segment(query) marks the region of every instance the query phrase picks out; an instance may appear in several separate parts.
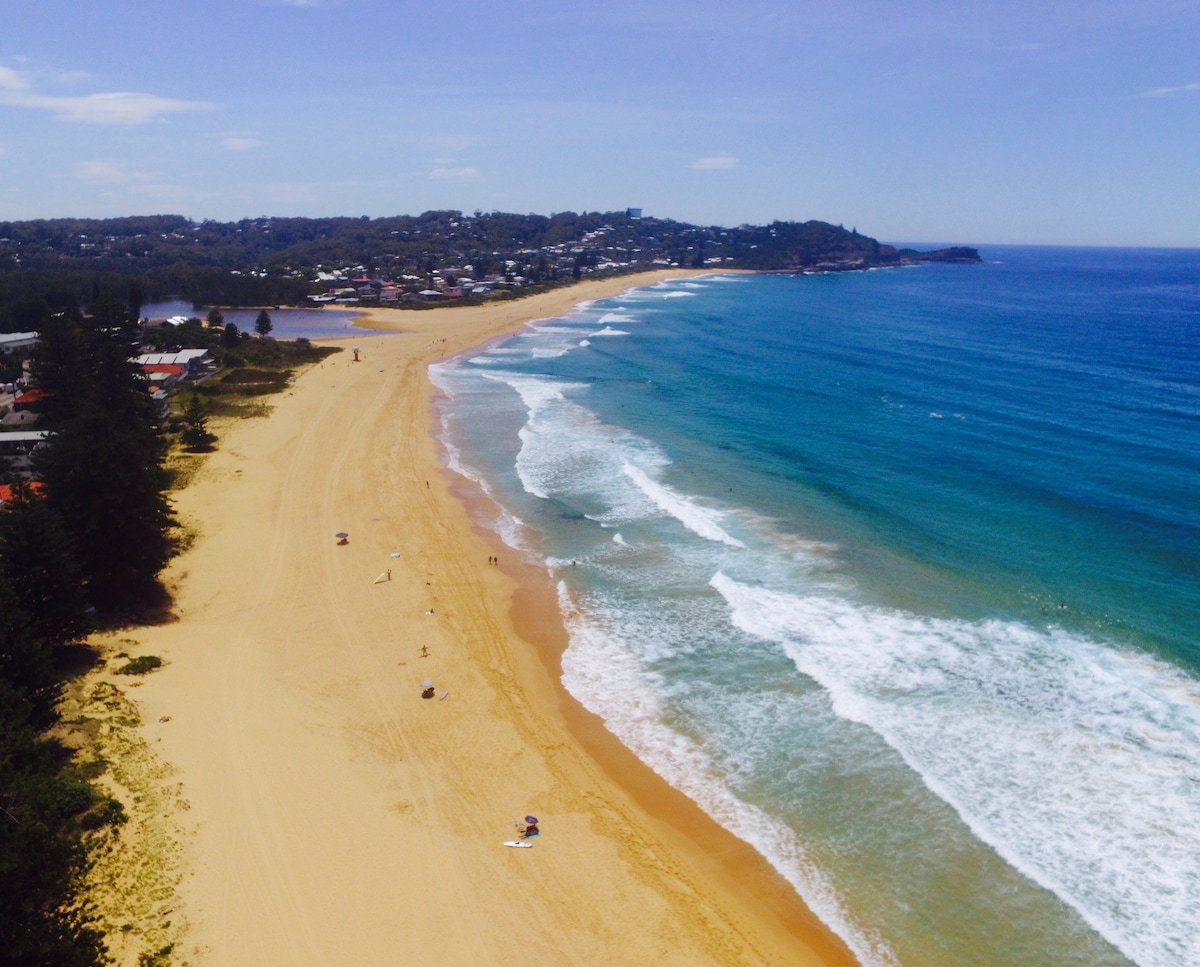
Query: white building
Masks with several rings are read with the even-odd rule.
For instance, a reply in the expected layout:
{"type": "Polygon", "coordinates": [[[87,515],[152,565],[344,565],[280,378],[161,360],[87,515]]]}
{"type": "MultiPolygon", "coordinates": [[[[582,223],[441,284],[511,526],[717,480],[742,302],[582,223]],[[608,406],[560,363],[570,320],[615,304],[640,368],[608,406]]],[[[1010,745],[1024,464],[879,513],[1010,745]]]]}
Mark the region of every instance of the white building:
{"type": "Polygon", "coordinates": [[[190,375],[201,371],[205,363],[210,361],[209,350],[196,348],[183,350],[171,353],[152,353],[139,356],[136,360],[138,365],[161,365],[182,366],[190,375]]]}
{"type": "Polygon", "coordinates": [[[28,431],[0,432],[0,465],[16,473],[27,473],[30,468],[30,454],[43,444],[49,431],[28,431]]]}
{"type": "Polygon", "coordinates": [[[30,349],[36,346],[38,339],[38,332],[21,332],[17,333],[0,333],[0,351],[14,352],[30,349]]]}

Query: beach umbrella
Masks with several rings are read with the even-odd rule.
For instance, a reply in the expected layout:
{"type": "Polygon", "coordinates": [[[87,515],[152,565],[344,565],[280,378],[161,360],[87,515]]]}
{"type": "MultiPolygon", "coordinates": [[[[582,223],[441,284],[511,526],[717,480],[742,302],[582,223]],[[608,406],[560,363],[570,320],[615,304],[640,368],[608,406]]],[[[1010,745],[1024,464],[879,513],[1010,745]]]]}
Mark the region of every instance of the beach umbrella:
{"type": "Polygon", "coordinates": [[[338,532],[335,536],[340,539],[344,539],[349,537],[348,532],[338,532]]]}
{"type": "Polygon", "coordinates": [[[434,687],[434,681],[426,680],[421,683],[421,688],[429,688],[434,687]]]}
{"type": "Polygon", "coordinates": [[[532,825],[537,825],[538,821],[537,817],[529,815],[525,817],[525,823],[532,825]]]}

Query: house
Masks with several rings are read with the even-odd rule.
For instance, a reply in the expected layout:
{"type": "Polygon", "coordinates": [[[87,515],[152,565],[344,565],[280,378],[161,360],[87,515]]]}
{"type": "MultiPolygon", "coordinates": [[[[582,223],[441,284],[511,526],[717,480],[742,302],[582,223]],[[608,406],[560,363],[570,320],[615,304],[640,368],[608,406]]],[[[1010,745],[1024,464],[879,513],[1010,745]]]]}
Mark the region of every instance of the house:
{"type": "MultiPolygon", "coordinates": [[[[0,484],[0,509],[5,503],[10,502],[15,498],[15,487],[8,484],[0,484]]],[[[28,481],[27,486],[35,493],[40,493],[44,491],[44,485],[39,481],[28,481]]]]}
{"type": "Polygon", "coordinates": [[[42,446],[49,431],[25,430],[0,433],[0,464],[15,473],[27,473],[31,469],[30,456],[37,449],[42,446]]]}
{"type": "Polygon", "coordinates": [[[13,412],[21,412],[40,413],[49,394],[39,388],[34,388],[25,391],[15,397],[12,407],[13,412]]]}
{"type": "Polygon", "coordinates": [[[189,376],[196,376],[212,365],[212,359],[207,349],[198,349],[186,349],[171,353],[153,353],[140,355],[135,361],[139,366],[144,367],[148,365],[155,366],[161,365],[182,367],[189,376]]]}
{"type": "Polygon", "coordinates": [[[0,333],[0,352],[16,352],[34,348],[38,340],[38,332],[18,332],[16,333],[0,333]]]}
{"type": "Polygon", "coordinates": [[[145,364],[140,367],[146,375],[152,386],[164,390],[168,389],[180,381],[186,374],[186,368],[180,365],[160,364],[145,364]]]}

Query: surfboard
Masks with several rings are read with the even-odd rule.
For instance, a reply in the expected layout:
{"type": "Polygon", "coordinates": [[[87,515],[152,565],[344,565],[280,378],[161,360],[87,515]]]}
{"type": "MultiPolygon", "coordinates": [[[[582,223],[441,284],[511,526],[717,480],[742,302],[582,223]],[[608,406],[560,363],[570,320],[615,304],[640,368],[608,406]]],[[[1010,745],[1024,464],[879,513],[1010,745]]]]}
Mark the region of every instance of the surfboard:
{"type": "Polygon", "coordinates": [[[533,843],[517,841],[506,841],[502,844],[507,847],[522,848],[532,848],[533,843]]]}

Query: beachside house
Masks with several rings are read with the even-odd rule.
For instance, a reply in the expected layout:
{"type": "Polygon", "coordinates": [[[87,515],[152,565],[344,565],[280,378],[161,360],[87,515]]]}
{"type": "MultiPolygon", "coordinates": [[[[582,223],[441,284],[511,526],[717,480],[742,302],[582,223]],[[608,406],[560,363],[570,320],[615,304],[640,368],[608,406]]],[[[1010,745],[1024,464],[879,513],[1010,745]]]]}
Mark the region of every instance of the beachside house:
{"type": "MultiPolygon", "coordinates": [[[[16,489],[13,485],[7,484],[0,484],[0,509],[2,509],[5,503],[13,501],[16,495],[16,489]]],[[[44,485],[39,481],[28,481],[27,486],[35,493],[40,493],[44,492],[44,485]]]]}
{"type": "Polygon", "coordinates": [[[142,364],[140,368],[146,375],[152,386],[164,390],[169,389],[184,378],[187,371],[184,366],[165,364],[142,364]]]}
{"type": "Polygon", "coordinates": [[[16,333],[0,333],[0,352],[23,352],[36,346],[38,341],[38,332],[18,332],[16,333]]]}
{"type": "Polygon", "coordinates": [[[135,360],[139,366],[181,366],[188,376],[196,376],[212,369],[215,365],[208,349],[196,348],[186,349],[171,353],[151,353],[141,355],[135,360]]]}
{"type": "Polygon", "coordinates": [[[12,405],[13,412],[40,413],[49,397],[45,391],[39,388],[32,388],[16,396],[12,405]]]}
{"type": "Polygon", "coordinates": [[[31,472],[31,454],[44,444],[49,431],[27,430],[7,432],[0,432],[0,467],[22,475],[31,472]]]}

